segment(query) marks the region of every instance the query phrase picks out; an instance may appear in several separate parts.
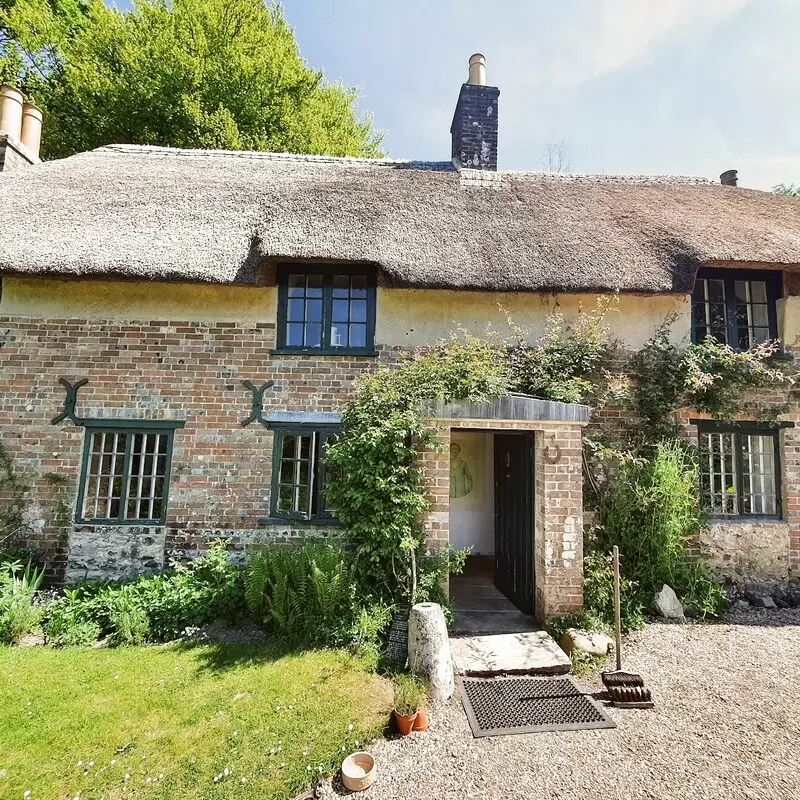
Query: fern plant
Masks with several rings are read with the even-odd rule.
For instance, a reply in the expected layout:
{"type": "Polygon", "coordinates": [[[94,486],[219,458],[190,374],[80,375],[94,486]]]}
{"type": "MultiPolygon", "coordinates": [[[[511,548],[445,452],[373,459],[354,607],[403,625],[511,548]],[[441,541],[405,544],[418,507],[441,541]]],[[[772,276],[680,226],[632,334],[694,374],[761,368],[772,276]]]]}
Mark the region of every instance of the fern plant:
{"type": "Polygon", "coordinates": [[[245,601],[250,612],[256,620],[288,639],[297,642],[334,644],[346,636],[346,627],[354,620],[356,595],[350,560],[340,547],[328,544],[306,543],[300,546],[284,545],[268,545],[249,556],[245,579],[245,601]]]}

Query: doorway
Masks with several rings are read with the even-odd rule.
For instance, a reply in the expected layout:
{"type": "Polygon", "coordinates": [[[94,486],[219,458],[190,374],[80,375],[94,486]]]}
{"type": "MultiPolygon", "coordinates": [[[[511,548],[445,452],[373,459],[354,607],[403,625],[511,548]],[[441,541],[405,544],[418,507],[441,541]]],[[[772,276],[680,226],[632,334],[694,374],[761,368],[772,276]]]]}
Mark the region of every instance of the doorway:
{"type": "Polygon", "coordinates": [[[454,631],[461,634],[522,633],[538,629],[533,614],[533,434],[452,429],[451,434],[450,461],[449,538],[454,547],[471,549],[463,573],[450,578],[450,594],[455,614],[454,631]]]}

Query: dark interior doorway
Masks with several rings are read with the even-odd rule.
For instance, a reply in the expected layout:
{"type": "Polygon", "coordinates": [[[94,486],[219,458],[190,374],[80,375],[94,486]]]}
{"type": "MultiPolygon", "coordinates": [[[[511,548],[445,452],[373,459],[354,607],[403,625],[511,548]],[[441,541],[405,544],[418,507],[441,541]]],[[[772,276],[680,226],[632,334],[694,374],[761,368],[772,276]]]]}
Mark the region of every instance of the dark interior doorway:
{"type": "Polygon", "coordinates": [[[531,614],[533,610],[534,587],[533,558],[533,435],[529,433],[496,433],[494,437],[495,524],[494,582],[498,590],[525,614],[531,614]]]}

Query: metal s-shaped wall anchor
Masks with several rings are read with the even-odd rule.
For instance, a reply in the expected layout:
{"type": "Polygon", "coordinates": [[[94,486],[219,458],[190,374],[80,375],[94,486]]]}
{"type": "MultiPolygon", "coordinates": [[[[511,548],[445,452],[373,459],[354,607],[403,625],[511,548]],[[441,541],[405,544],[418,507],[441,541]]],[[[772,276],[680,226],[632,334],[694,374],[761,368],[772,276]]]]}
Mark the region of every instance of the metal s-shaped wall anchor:
{"type": "Polygon", "coordinates": [[[68,417],[74,425],[81,426],[83,423],[83,419],[76,416],[75,409],[77,398],[77,392],[82,386],[88,383],[88,378],[81,379],[72,384],[65,377],[60,377],[59,382],[65,389],[66,393],[63,410],[55,417],[51,420],[51,424],[56,425],[68,417]]]}
{"type": "Polygon", "coordinates": [[[250,416],[241,422],[242,427],[246,426],[255,421],[256,421],[267,427],[268,423],[263,416],[263,396],[265,391],[274,385],[274,380],[269,380],[259,387],[256,387],[250,380],[245,380],[241,382],[252,394],[252,410],[250,416]]]}

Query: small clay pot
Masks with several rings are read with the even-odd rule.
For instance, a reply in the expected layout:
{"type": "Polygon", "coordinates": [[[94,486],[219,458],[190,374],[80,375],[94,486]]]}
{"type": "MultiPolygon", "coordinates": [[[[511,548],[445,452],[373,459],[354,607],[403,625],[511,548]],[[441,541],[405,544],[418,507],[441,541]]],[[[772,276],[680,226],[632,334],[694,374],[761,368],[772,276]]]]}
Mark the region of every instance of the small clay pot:
{"type": "Polygon", "coordinates": [[[413,729],[415,721],[417,717],[417,712],[411,715],[401,715],[395,709],[393,713],[394,715],[395,721],[398,731],[403,735],[409,735],[413,729]]]}
{"type": "Polygon", "coordinates": [[[413,724],[413,731],[424,731],[428,730],[429,724],[429,719],[427,709],[417,711],[416,719],[413,724]]]}
{"type": "Polygon", "coordinates": [[[360,751],[350,755],[343,761],[341,769],[343,783],[347,789],[354,792],[361,791],[372,785],[375,779],[375,764],[374,757],[366,751],[360,751]]]}

